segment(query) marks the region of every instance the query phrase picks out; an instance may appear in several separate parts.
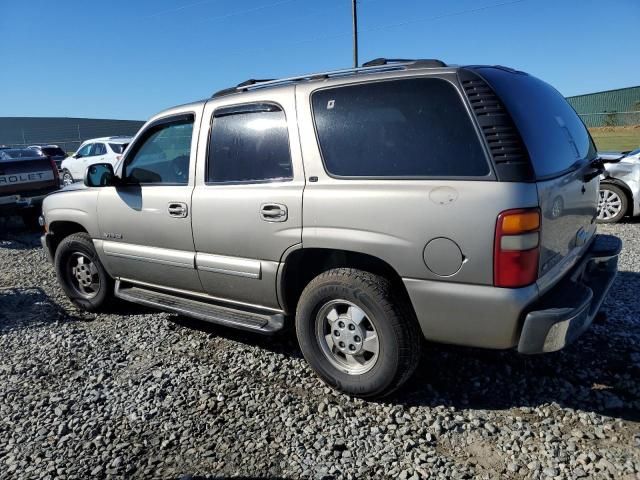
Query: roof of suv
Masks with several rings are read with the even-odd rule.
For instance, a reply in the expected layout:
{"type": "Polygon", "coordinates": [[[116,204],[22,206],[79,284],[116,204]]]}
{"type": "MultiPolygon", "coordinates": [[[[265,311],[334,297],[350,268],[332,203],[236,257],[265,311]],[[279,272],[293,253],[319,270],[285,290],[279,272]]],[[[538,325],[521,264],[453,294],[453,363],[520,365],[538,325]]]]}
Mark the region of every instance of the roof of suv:
{"type": "Polygon", "coordinates": [[[125,136],[113,136],[109,137],[102,137],[84,140],[83,144],[93,142],[106,142],[119,144],[130,143],[133,137],[125,136]]]}
{"type": "Polygon", "coordinates": [[[394,59],[378,58],[362,64],[362,67],[321,72],[279,79],[250,79],[243,82],[234,87],[226,88],[216,92],[211,97],[215,98],[236,93],[246,92],[252,90],[286,85],[304,81],[306,82],[319,81],[334,77],[343,77],[371,73],[379,73],[408,70],[423,69],[437,69],[452,68],[441,60],[433,59],[394,59]]]}

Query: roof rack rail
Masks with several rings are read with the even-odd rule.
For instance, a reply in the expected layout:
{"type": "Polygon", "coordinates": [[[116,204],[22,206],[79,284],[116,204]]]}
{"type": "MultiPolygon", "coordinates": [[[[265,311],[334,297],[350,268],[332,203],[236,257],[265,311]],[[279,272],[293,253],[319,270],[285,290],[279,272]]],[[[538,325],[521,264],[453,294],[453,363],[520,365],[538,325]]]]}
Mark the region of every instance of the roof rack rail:
{"type": "Polygon", "coordinates": [[[363,67],[376,66],[388,65],[393,64],[410,64],[413,68],[436,67],[445,67],[448,65],[446,63],[440,60],[436,59],[391,59],[380,57],[367,62],[363,63],[363,67]]]}
{"type": "Polygon", "coordinates": [[[243,82],[234,87],[226,88],[216,92],[211,97],[215,98],[235,93],[244,92],[257,89],[278,86],[303,81],[325,79],[332,77],[351,75],[361,73],[372,73],[399,70],[404,70],[410,68],[423,68],[444,67],[448,66],[443,62],[435,59],[413,60],[379,58],[365,63],[360,67],[336,70],[277,79],[267,79],[263,80],[255,79],[250,79],[243,82]]]}

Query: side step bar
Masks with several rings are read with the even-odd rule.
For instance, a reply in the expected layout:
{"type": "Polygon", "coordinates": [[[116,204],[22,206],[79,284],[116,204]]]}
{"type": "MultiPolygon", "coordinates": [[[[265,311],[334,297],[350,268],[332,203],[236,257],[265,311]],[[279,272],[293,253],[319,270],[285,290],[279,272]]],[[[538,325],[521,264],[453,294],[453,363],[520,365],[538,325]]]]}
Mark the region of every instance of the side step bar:
{"type": "Polygon", "coordinates": [[[116,280],[115,289],[115,296],[119,298],[130,302],[144,305],[162,310],[169,311],[206,321],[231,327],[266,334],[272,334],[282,329],[284,325],[284,314],[261,313],[247,310],[241,310],[190,298],[180,296],[127,284],[123,285],[120,280],[116,280]]]}

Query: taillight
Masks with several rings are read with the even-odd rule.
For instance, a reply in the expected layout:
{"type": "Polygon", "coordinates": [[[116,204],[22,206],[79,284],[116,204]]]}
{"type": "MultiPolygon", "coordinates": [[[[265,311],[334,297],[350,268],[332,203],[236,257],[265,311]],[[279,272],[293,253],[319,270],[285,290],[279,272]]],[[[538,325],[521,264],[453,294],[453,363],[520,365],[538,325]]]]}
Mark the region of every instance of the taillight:
{"type": "Polygon", "coordinates": [[[55,162],[52,157],[48,157],[49,160],[53,171],[54,179],[59,181],[59,174],[57,166],[55,162]]]}
{"type": "Polygon", "coordinates": [[[517,209],[504,211],[498,216],[495,233],[494,254],[494,285],[500,287],[520,287],[528,285],[536,281],[538,273],[538,268],[540,244],[540,226],[541,222],[539,209],[517,209]]]}

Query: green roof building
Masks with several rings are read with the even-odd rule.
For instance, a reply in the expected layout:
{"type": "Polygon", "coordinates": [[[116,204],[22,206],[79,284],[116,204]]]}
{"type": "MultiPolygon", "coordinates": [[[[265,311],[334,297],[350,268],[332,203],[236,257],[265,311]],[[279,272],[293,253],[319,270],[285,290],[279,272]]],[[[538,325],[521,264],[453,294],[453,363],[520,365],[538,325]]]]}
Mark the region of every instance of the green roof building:
{"type": "Polygon", "coordinates": [[[604,91],[569,97],[567,99],[588,127],[640,125],[640,86],[631,87],[604,91]]]}

